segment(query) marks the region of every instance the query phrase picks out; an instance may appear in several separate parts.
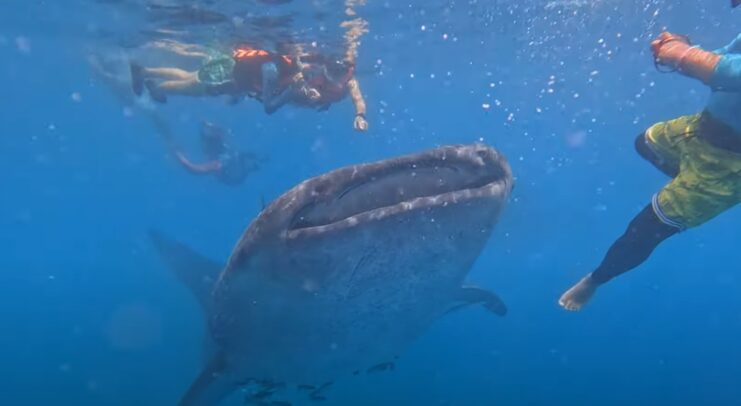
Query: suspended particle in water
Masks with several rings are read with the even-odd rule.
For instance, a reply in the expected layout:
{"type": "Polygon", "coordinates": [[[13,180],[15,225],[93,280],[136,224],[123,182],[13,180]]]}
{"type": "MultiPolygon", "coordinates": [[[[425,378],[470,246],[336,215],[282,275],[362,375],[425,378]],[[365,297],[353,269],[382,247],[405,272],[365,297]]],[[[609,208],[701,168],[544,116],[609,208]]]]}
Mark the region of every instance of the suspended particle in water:
{"type": "Polygon", "coordinates": [[[31,42],[27,37],[19,36],[15,38],[15,40],[16,46],[19,51],[24,54],[30,54],[31,52],[31,42]]]}

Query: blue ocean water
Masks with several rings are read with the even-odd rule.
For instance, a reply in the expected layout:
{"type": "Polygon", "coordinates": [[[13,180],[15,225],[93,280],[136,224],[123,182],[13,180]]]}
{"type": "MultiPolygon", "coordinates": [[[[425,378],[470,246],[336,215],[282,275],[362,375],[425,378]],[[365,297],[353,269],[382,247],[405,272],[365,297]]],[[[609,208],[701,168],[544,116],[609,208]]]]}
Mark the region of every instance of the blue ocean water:
{"type": "MultiPolygon", "coordinates": [[[[4,83],[0,106],[0,178],[4,191],[0,200],[0,318],[0,405],[173,405],[200,370],[203,320],[195,301],[160,262],[146,235],[150,227],[164,229],[213,258],[227,259],[233,244],[262,206],[301,180],[344,165],[385,158],[451,143],[486,142],[507,155],[518,182],[500,224],[470,275],[471,281],[499,292],[511,311],[501,320],[476,307],[444,317],[399,359],[395,371],[337,382],[324,405],[741,405],[741,351],[735,339],[741,334],[738,228],[741,211],[734,209],[663,244],[642,267],[605,287],[583,313],[566,313],[556,305],[561,292],[598,264],[606,249],[667,179],[633,151],[633,138],[652,123],[701,110],[709,93],[700,82],[655,71],[647,43],[664,28],[687,35],[710,50],[724,45],[738,34],[738,16],[725,1],[611,0],[577,1],[368,1],[356,11],[370,26],[359,47],[358,75],[368,106],[369,133],[352,131],[352,106],[348,99],[324,113],[287,107],[268,117],[254,100],[231,106],[220,99],[173,99],[156,110],[169,120],[185,147],[197,152],[197,123],[205,118],[232,130],[240,146],[269,158],[240,188],[225,186],[208,177],[193,177],[177,166],[142,111],[128,110],[87,63],[91,51],[129,50],[147,38],[143,31],[162,21],[152,17],[153,4],[195,5],[229,12],[232,19],[289,16],[289,24],[261,29],[311,42],[340,43],[344,5],[339,1],[275,4],[267,2],[99,1],[5,1],[0,16],[0,77],[4,83]]],[[[170,23],[192,40],[227,41],[210,24],[170,23]]]]}

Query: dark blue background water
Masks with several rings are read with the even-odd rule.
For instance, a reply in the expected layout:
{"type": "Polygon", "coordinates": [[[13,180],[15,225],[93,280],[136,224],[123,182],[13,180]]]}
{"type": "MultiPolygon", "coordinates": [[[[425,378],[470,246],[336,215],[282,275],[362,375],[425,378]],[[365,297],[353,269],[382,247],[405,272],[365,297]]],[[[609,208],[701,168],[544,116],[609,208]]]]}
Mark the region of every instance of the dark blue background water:
{"type": "Polygon", "coordinates": [[[0,19],[0,112],[0,287],[0,405],[174,405],[200,368],[202,320],[195,302],[160,262],[146,238],[146,229],[158,226],[215,258],[226,258],[236,238],[260,209],[263,195],[268,201],[303,179],[346,164],[378,159],[449,143],[485,141],[508,155],[518,183],[503,219],[469,279],[499,292],[512,310],[505,319],[495,319],[480,309],[469,309],[441,320],[402,357],[394,372],[341,381],[332,389],[327,405],[435,404],[442,405],[741,405],[741,351],[736,340],[741,333],[739,210],[733,210],[664,244],[643,267],[605,287],[585,312],[570,315],[555,305],[560,293],[598,263],[607,247],[666,179],[631,150],[634,136],[654,122],[701,110],[708,92],[699,82],[654,71],[647,43],[663,27],[686,34],[709,49],[725,45],[738,31],[738,13],[731,12],[726,1],[601,2],[580,8],[576,16],[542,4],[450,2],[368,6],[371,29],[360,48],[361,84],[367,97],[371,130],[368,134],[353,133],[349,100],[323,114],[287,108],[268,118],[254,102],[228,107],[222,101],[173,99],[161,110],[175,121],[179,136],[195,149],[197,120],[210,119],[232,128],[243,146],[269,156],[271,160],[241,188],[228,188],[208,178],[192,178],[175,165],[143,116],[127,117],[109,90],[92,80],[83,49],[76,24],[52,24],[75,12],[44,14],[49,4],[42,2],[4,2],[0,19]]]}

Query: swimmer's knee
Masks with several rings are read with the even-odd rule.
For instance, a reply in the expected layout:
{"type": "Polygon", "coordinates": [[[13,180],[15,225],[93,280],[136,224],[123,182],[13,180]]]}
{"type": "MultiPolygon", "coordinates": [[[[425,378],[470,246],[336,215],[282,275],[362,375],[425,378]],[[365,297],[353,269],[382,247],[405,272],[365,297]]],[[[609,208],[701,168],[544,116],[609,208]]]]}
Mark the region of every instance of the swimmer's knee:
{"type": "Polygon", "coordinates": [[[653,149],[649,143],[651,142],[645,132],[640,134],[636,137],[634,145],[636,150],[639,155],[667,176],[673,178],[677,176],[679,172],[679,167],[670,163],[665,160],[653,149]]]}
{"type": "Polygon", "coordinates": [[[264,103],[264,111],[267,115],[271,115],[275,113],[278,109],[278,107],[276,106],[270,105],[268,102],[264,103]]]}
{"type": "Polygon", "coordinates": [[[635,138],[634,145],[635,149],[639,155],[645,159],[650,160],[647,156],[652,152],[647,144],[646,132],[642,132],[635,138]]]}

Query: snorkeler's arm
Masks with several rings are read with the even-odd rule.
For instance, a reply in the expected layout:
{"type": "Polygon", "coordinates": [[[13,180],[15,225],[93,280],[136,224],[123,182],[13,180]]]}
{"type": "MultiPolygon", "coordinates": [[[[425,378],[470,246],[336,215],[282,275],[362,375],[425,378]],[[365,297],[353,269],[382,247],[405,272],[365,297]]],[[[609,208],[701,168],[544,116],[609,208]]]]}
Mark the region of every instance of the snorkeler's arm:
{"type": "Polygon", "coordinates": [[[359,131],[367,131],[369,126],[366,117],[366,104],[357,79],[353,77],[348,83],[351,98],[355,107],[356,113],[354,121],[354,128],[359,131]]]}
{"type": "Polygon", "coordinates": [[[292,93],[292,87],[290,86],[278,94],[276,94],[276,88],[279,80],[277,67],[275,63],[265,63],[262,67],[262,95],[261,99],[263,103],[264,109],[267,114],[272,114],[283,106],[290,100],[292,93]]]}
{"type": "Polygon", "coordinates": [[[699,80],[712,87],[718,87],[715,83],[716,71],[722,56],[695,46],[691,46],[687,37],[670,33],[665,31],[652,41],[651,46],[654,56],[655,63],[661,65],[670,67],[675,70],[684,75],[699,80]]]}
{"type": "Polygon", "coordinates": [[[187,170],[192,173],[197,174],[209,174],[221,170],[222,164],[217,160],[208,162],[201,164],[196,164],[189,161],[185,155],[180,151],[175,151],[175,155],[179,163],[187,170]]]}

